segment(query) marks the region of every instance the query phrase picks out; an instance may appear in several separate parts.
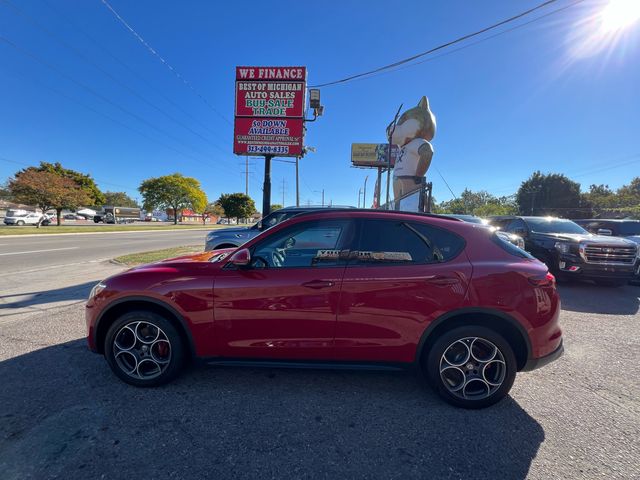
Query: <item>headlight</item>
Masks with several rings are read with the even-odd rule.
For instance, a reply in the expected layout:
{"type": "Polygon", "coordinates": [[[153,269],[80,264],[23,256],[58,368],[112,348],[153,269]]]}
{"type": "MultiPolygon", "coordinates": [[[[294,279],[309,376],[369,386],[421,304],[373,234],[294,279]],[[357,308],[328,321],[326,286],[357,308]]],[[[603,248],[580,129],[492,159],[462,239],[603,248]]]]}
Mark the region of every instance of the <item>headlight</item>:
{"type": "Polygon", "coordinates": [[[554,246],[559,252],[567,254],[570,253],[570,245],[569,243],[561,242],[556,242],[554,246]]]}
{"type": "Polygon", "coordinates": [[[93,287],[89,295],[89,299],[90,299],[97,295],[101,292],[106,288],[106,284],[100,282],[93,287]]]}

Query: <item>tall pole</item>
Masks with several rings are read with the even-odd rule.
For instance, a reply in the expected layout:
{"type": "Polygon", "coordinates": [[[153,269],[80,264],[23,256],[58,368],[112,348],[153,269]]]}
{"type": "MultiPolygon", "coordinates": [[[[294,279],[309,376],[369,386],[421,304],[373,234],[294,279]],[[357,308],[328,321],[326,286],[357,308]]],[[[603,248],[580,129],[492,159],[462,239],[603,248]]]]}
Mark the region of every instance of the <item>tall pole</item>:
{"type": "Polygon", "coordinates": [[[390,203],[389,192],[390,182],[391,160],[392,138],[395,131],[396,126],[398,117],[402,108],[403,104],[401,104],[392,122],[388,127],[391,127],[391,131],[389,135],[389,139],[387,157],[387,174],[386,197],[386,201],[387,209],[390,209],[390,203]]]}
{"type": "Polygon", "coordinates": [[[366,189],[368,177],[368,174],[365,178],[363,196],[363,208],[367,208],[366,205],[366,189]]]}
{"type": "Polygon", "coordinates": [[[362,192],[362,188],[360,187],[358,191],[358,208],[360,208],[360,200],[362,192]]]}
{"type": "Polygon", "coordinates": [[[377,204],[376,208],[380,209],[381,203],[381,190],[382,172],[382,168],[378,166],[377,171],[377,180],[375,188],[376,189],[375,194],[375,195],[377,199],[377,204]]]}
{"type": "Polygon", "coordinates": [[[322,189],[322,205],[324,208],[325,200],[325,191],[326,190],[322,189]]]}
{"type": "Polygon", "coordinates": [[[285,204],[285,180],[283,177],[282,182],[282,205],[284,208],[285,204]]]}
{"type": "Polygon", "coordinates": [[[246,155],[245,170],[245,193],[248,197],[248,183],[249,173],[248,166],[249,168],[248,158],[248,154],[246,155]]]}
{"type": "Polygon", "coordinates": [[[271,163],[272,155],[265,155],[264,183],[263,186],[263,197],[262,214],[263,218],[267,216],[270,212],[271,192],[271,163]]]}
{"type": "Polygon", "coordinates": [[[296,206],[299,207],[299,200],[300,202],[299,193],[299,163],[300,157],[298,156],[297,155],[295,163],[296,173],[296,206]]]}

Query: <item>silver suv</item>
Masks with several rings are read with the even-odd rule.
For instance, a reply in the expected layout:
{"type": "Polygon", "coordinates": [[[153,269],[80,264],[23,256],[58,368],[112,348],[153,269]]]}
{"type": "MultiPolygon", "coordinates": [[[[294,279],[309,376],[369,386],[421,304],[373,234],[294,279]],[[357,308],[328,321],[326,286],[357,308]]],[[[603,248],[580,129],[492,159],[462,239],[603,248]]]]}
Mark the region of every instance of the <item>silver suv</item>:
{"type": "Polygon", "coordinates": [[[325,209],[330,207],[312,206],[314,207],[288,207],[277,210],[271,213],[257,223],[250,227],[244,227],[224,228],[211,231],[207,235],[205,243],[205,251],[209,251],[226,248],[234,248],[243,244],[263,231],[279,223],[300,213],[321,209],[325,209]]]}

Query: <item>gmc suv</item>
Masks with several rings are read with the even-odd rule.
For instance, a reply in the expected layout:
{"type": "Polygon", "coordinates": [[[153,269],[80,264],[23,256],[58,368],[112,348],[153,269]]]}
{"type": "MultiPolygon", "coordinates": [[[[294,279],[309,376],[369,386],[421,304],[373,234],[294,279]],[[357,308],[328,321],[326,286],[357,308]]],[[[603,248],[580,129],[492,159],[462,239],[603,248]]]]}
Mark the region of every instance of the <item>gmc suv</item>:
{"type": "Polygon", "coordinates": [[[638,261],[638,247],[634,242],[621,238],[592,234],[571,220],[549,217],[515,216],[498,216],[490,218],[490,223],[504,231],[514,233],[523,237],[525,241],[525,249],[548,266],[551,272],[560,279],[577,279],[592,280],[599,284],[613,286],[625,285],[634,276],[634,269],[638,261]]]}

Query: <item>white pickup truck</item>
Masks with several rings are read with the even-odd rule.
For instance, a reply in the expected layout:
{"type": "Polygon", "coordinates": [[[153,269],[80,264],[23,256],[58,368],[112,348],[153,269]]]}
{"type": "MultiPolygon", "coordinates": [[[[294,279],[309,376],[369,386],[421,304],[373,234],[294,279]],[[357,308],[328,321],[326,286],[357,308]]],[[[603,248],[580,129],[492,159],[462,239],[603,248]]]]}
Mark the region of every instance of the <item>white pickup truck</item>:
{"type": "Polygon", "coordinates": [[[39,222],[42,217],[44,217],[42,221],[41,225],[46,226],[51,223],[51,219],[47,214],[43,215],[38,213],[30,212],[32,213],[20,214],[5,217],[3,222],[7,225],[16,225],[20,226],[27,225],[35,225],[39,222]]]}

